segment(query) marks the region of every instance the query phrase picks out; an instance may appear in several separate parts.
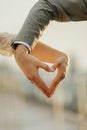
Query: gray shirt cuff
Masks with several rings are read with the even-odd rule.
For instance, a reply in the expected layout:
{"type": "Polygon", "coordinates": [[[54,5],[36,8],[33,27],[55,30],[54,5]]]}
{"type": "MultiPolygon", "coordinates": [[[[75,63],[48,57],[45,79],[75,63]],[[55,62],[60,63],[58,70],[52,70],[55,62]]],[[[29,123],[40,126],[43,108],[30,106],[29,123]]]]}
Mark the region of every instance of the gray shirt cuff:
{"type": "Polygon", "coordinates": [[[28,49],[30,53],[31,51],[31,49],[30,45],[25,42],[21,41],[16,41],[12,44],[12,48],[15,49],[16,49],[17,45],[20,45],[18,44],[26,46],[28,49]]]}

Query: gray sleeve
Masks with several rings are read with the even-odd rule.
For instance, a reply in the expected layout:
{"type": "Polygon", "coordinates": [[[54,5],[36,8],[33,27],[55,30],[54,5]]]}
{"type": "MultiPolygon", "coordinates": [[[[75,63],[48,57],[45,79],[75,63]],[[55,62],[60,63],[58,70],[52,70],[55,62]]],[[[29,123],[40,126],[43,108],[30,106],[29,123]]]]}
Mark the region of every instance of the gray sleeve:
{"type": "Polygon", "coordinates": [[[18,41],[22,41],[25,42],[31,46],[35,42],[37,42],[37,40],[41,34],[41,33],[49,23],[51,20],[55,20],[61,22],[74,21],[78,21],[87,20],[87,0],[39,0],[33,7],[29,13],[29,14],[26,19],[18,35],[17,36],[16,40],[18,41]]]}

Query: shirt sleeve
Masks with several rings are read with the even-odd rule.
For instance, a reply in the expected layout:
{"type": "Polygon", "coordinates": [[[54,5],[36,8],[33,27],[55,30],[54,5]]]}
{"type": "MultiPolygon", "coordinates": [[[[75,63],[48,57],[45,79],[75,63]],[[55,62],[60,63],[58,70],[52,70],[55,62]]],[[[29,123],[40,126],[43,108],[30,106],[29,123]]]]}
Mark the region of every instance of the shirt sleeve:
{"type": "Polygon", "coordinates": [[[38,39],[41,35],[43,31],[47,26],[51,20],[55,20],[60,22],[75,21],[80,21],[87,20],[87,0],[39,0],[33,7],[29,13],[19,33],[16,38],[17,41],[22,41],[31,46],[31,47],[35,45],[37,43],[38,39]]]}

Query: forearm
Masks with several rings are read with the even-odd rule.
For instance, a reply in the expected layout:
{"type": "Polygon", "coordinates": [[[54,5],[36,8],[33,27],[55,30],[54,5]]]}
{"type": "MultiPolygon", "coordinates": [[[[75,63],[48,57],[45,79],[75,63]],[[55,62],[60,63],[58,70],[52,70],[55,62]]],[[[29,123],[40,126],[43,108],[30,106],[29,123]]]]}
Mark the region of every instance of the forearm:
{"type": "Polygon", "coordinates": [[[41,36],[43,31],[49,23],[51,19],[52,20],[54,19],[54,15],[55,15],[53,11],[50,6],[49,2],[48,2],[44,0],[41,0],[37,2],[30,11],[20,31],[18,35],[17,36],[16,41],[21,41],[25,42],[31,46],[31,48],[33,44],[36,43],[37,43],[38,38],[41,36]]]}
{"type": "Polygon", "coordinates": [[[66,0],[67,1],[63,0],[39,0],[33,7],[29,13],[28,17],[27,17],[23,26],[20,31],[15,40],[18,41],[25,42],[26,44],[31,46],[31,49],[34,44],[34,43],[38,43],[38,39],[41,34],[41,33],[49,23],[52,20],[61,21],[59,22],[72,21],[78,21],[87,20],[87,0],[74,0],[76,1],[66,0]]]}
{"type": "Polygon", "coordinates": [[[62,56],[68,57],[66,55],[66,54],[51,47],[44,44],[40,42],[38,42],[38,43],[34,48],[30,54],[36,57],[45,62],[52,63],[54,63],[56,59],[62,56]]]}
{"type": "Polygon", "coordinates": [[[26,19],[23,26],[22,27],[19,33],[16,38],[16,41],[21,41],[25,42],[25,43],[30,45],[32,49],[33,44],[38,42],[38,38],[40,37],[43,30],[44,30],[51,20],[54,20],[62,22],[71,21],[78,21],[87,20],[87,0],[73,0],[75,1],[69,0],[39,0],[33,7],[30,11],[29,14],[26,19]]]}

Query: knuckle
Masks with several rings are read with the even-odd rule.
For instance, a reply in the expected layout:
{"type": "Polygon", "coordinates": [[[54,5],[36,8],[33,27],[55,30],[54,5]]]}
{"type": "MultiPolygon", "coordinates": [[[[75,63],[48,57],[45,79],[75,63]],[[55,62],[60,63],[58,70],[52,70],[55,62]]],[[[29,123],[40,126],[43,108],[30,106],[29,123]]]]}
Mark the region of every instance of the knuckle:
{"type": "Polygon", "coordinates": [[[57,86],[58,85],[60,80],[56,81],[55,82],[55,86],[57,86]]]}
{"type": "Polygon", "coordinates": [[[52,97],[49,93],[49,95],[47,95],[47,98],[51,98],[52,97]]]}
{"type": "Polygon", "coordinates": [[[62,79],[66,78],[65,77],[65,73],[63,71],[62,75],[62,79]]]}
{"type": "Polygon", "coordinates": [[[46,95],[48,97],[46,98],[51,98],[52,97],[51,93],[50,93],[46,95]]]}
{"type": "Polygon", "coordinates": [[[56,63],[60,66],[64,65],[67,66],[69,62],[69,58],[68,55],[67,55],[63,53],[60,58],[56,60],[56,63]]]}
{"type": "Polygon", "coordinates": [[[64,79],[65,77],[65,72],[62,72],[61,76],[60,74],[60,80],[64,79]]]}
{"type": "Polygon", "coordinates": [[[45,69],[48,70],[49,69],[48,65],[45,65],[45,69]]]}
{"type": "Polygon", "coordinates": [[[27,76],[28,79],[31,80],[31,78],[27,76]]]}
{"type": "Polygon", "coordinates": [[[33,74],[32,79],[32,80],[36,80],[34,79],[36,78],[33,74]]]}
{"type": "Polygon", "coordinates": [[[35,81],[35,77],[36,76],[32,75],[28,77],[28,79],[33,81],[34,79],[35,81]]]}
{"type": "Polygon", "coordinates": [[[69,59],[68,55],[64,54],[64,60],[66,65],[68,65],[69,59]]]}

